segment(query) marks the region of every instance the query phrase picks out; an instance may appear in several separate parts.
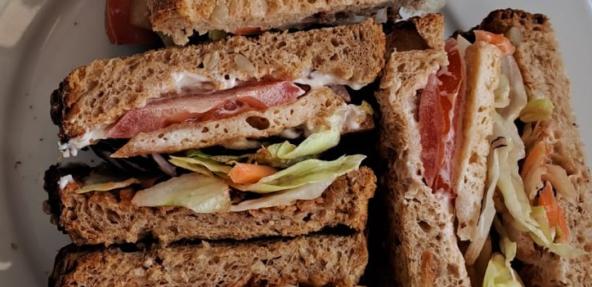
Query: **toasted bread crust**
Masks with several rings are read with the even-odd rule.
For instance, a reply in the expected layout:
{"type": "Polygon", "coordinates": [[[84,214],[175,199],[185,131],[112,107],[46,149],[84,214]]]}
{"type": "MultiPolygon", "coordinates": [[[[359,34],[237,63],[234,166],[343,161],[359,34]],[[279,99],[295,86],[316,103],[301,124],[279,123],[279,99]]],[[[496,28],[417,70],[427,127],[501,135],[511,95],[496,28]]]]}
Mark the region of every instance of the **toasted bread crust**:
{"type": "Polygon", "coordinates": [[[447,64],[446,53],[440,49],[430,49],[399,52],[394,52],[386,66],[379,90],[376,95],[381,108],[381,152],[390,165],[384,179],[387,189],[387,201],[390,225],[389,240],[390,266],[395,275],[395,280],[402,286],[470,286],[463,256],[459,249],[454,229],[454,214],[450,198],[446,194],[434,193],[423,181],[423,169],[420,157],[421,147],[415,116],[417,91],[425,86],[429,75],[436,72],[440,66],[447,64]]]}
{"type": "Polygon", "coordinates": [[[585,255],[572,259],[560,258],[535,246],[531,240],[518,240],[518,258],[526,264],[520,271],[523,280],[533,286],[585,286],[592,281],[592,237],[589,232],[592,228],[592,186],[582,143],[571,107],[571,98],[570,84],[566,74],[554,33],[548,18],[541,14],[533,14],[518,10],[507,9],[491,12],[477,28],[503,34],[514,26],[522,33],[522,40],[518,46],[514,56],[520,68],[527,92],[531,96],[543,97],[551,100],[555,106],[551,120],[538,126],[534,137],[524,138],[527,147],[542,139],[552,147],[551,159],[553,163],[562,166],[566,171],[575,187],[577,196],[570,198],[558,195],[559,204],[565,212],[572,232],[570,244],[585,251],[585,255]]]}
{"type": "Polygon", "coordinates": [[[373,82],[384,64],[385,37],[380,26],[369,20],[360,24],[292,33],[266,33],[256,38],[249,38],[237,36],[218,42],[181,48],[169,48],[123,58],[97,60],[86,66],[80,67],[69,74],[52,96],[52,118],[61,129],[61,140],[65,141],[97,128],[105,128],[114,123],[127,111],[143,106],[151,99],[176,96],[179,90],[196,87],[179,79],[179,75],[190,74],[192,79],[197,79],[214,89],[223,89],[229,80],[241,83],[271,79],[292,80],[307,77],[311,72],[332,75],[340,81],[362,86],[373,82]]]}
{"type": "Polygon", "coordinates": [[[263,31],[271,29],[284,29],[296,24],[306,24],[323,22],[327,14],[333,15],[359,12],[363,14],[391,5],[393,0],[341,0],[301,1],[297,0],[279,1],[269,1],[247,0],[239,2],[227,0],[218,1],[198,0],[151,0],[147,2],[150,13],[149,17],[154,31],[160,32],[168,36],[178,45],[184,45],[188,43],[189,37],[195,33],[202,34],[212,30],[220,30],[232,33],[248,28],[263,31]]]}
{"type": "Polygon", "coordinates": [[[443,38],[444,32],[444,15],[436,13],[431,13],[433,14],[428,14],[421,17],[414,17],[409,20],[415,25],[416,29],[419,34],[426,42],[429,48],[436,49],[444,49],[444,42],[443,38]]]}
{"type": "Polygon", "coordinates": [[[332,235],[311,235],[291,239],[263,240],[244,242],[179,244],[167,247],[153,246],[136,250],[127,250],[114,247],[110,248],[83,248],[71,245],[64,248],[58,254],[49,282],[51,287],[72,286],[285,286],[291,285],[322,286],[355,286],[360,278],[368,261],[365,235],[359,234],[342,236],[332,235]]]}
{"type": "Polygon", "coordinates": [[[59,228],[69,235],[74,243],[79,245],[94,244],[134,243],[147,237],[152,237],[166,244],[183,239],[245,239],[268,236],[296,236],[318,231],[327,227],[345,226],[357,231],[364,230],[367,219],[367,208],[369,199],[374,195],[376,180],[374,173],[365,167],[338,178],[319,198],[312,200],[302,200],[289,205],[237,212],[206,214],[197,214],[188,209],[173,207],[162,207],[158,208],[138,207],[132,204],[131,200],[135,192],[130,189],[114,192],[98,192],[86,194],[77,194],[71,188],[59,189],[56,184],[58,177],[55,167],[47,172],[46,180],[47,184],[53,221],[59,228]]]}

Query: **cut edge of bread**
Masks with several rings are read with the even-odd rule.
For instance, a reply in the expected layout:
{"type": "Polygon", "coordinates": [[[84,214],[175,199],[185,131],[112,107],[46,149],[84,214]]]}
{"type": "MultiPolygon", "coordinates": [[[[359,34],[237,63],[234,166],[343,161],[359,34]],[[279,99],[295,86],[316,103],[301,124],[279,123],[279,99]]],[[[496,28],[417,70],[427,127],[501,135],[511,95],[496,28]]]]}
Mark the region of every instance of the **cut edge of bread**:
{"type": "Polygon", "coordinates": [[[458,246],[454,226],[454,213],[451,199],[447,194],[433,192],[423,181],[423,169],[420,156],[421,148],[416,120],[417,92],[426,85],[429,75],[437,72],[440,67],[447,64],[446,53],[441,49],[429,49],[398,52],[393,52],[386,66],[379,90],[376,95],[382,114],[381,125],[381,152],[384,158],[389,161],[389,167],[384,179],[387,189],[387,201],[390,225],[389,237],[390,267],[395,275],[395,281],[402,286],[471,286],[465,265],[463,256],[458,246]]]}
{"type": "Polygon", "coordinates": [[[49,280],[49,286],[153,286],[157,285],[176,286],[261,286],[265,285],[280,286],[292,285],[335,286],[356,286],[362,275],[368,260],[368,254],[365,237],[361,232],[351,235],[311,235],[288,239],[261,240],[242,242],[206,242],[177,244],[165,247],[156,245],[140,247],[125,248],[113,247],[107,248],[67,246],[61,249],[56,258],[54,268],[49,280]]]}

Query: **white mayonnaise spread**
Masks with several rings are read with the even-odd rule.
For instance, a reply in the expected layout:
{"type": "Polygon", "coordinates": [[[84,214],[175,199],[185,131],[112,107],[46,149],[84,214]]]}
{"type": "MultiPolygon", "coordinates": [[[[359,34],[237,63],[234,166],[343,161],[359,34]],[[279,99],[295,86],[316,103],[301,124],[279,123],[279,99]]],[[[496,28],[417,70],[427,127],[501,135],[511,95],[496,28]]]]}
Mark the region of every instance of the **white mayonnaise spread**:
{"type": "Polygon", "coordinates": [[[293,81],[296,83],[312,86],[310,87],[315,88],[331,85],[346,85],[350,87],[355,90],[361,89],[364,86],[360,84],[354,84],[330,74],[323,73],[316,71],[311,71],[313,72],[308,72],[302,77],[293,81]]]}
{"type": "Polygon", "coordinates": [[[62,176],[58,181],[59,189],[62,190],[69,184],[74,182],[72,175],[68,174],[69,175],[62,176]]]}
{"type": "Polygon", "coordinates": [[[239,82],[236,77],[231,77],[227,79],[220,77],[212,79],[208,77],[199,74],[188,72],[174,72],[171,76],[174,84],[175,92],[178,94],[182,94],[190,92],[209,92],[217,90],[221,90],[230,89],[237,86],[239,82]]]}
{"type": "Polygon", "coordinates": [[[71,139],[66,143],[58,142],[58,148],[62,154],[64,158],[76,156],[79,150],[101,139],[107,138],[106,137],[107,130],[104,128],[98,128],[87,132],[80,136],[71,139]]]}
{"type": "Polygon", "coordinates": [[[412,17],[424,15],[428,13],[432,13],[438,11],[444,7],[446,2],[445,0],[427,0],[423,1],[414,1],[413,3],[403,7],[401,7],[399,13],[403,19],[407,19],[412,17]]]}

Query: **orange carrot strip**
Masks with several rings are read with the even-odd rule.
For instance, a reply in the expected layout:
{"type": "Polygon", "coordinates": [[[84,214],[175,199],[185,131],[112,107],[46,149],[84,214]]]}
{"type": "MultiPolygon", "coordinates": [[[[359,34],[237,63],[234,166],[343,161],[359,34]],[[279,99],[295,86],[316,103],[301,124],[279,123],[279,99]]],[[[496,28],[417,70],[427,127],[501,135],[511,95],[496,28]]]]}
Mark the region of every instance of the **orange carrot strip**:
{"type": "Polygon", "coordinates": [[[529,152],[522,166],[521,177],[524,178],[528,175],[530,171],[534,169],[534,168],[543,164],[545,160],[547,153],[546,144],[542,141],[540,141],[534,145],[534,146],[529,152]]]}
{"type": "Polygon", "coordinates": [[[499,48],[504,55],[510,55],[515,52],[515,48],[508,38],[501,34],[496,34],[489,32],[481,30],[475,30],[474,32],[476,37],[476,41],[483,41],[494,45],[499,48]]]}
{"type": "Polygon", "coordinates": [[[237,163],[230,171],[228,175],[233,183],[238,184],[249,184],[258,182],[262,178],[270,175],[275,173],[277,171],[273,168],[268,166],[262,165],[241,163],[237,163]]]}

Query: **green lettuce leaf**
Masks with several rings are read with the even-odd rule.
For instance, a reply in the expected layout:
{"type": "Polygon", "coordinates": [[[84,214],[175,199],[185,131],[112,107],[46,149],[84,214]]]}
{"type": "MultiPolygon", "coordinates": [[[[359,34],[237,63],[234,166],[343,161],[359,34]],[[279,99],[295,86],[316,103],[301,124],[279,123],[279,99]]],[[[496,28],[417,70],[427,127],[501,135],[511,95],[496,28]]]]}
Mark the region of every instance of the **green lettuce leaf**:
{"type": "Polygon", "coordinates": [[[552,102],[548,99],[544,98],[534,99],[530,100],[527,104],[522,110],[520,114],[520,120],[526,123],[542,121],[550,120],[553,112],[554,106],[552,102]]]}
{"type": "Polygon", "coordinates": [[[273,144],[259,149],[251,159],[262,164],[267,164],[276,167],[286,167],[298,162],[315,156],[333,147],[337,146],[340,140],[340,131],[336,129],[330,129],[321,132],[313,133],[297,146],[287,141],[277,144],[273,144]]]}
{"type": "Polygon", "coordinates": [[[498,253],[494,253],[487,266],[485,274],[483,281],[483,287],[518,287],[523,286],[518,277],[513,269],[509,268],[506,262],[506,258],[502,255],[498,253]]]}
{"type": "Polygon", "coordinates": [[[231,207],[230,212],[236,212],[265,208],[285,205],[289,205],[298,200],[311,200],[320,197],[325,190],[334,182],[333,178],[328,180],[322,181],[305,185],[292,189],[280,191],[262,196],[259,198],[243,201],[231,207]]]}
{"type": "Polygon", "coordinates": [[[169,162],[174,165],[200,174],[207,175],[215,174],[222,177],[226,177],[226,176],[232,167],[225,164],[204,156],[182,157],[170,156],[169,162]]]}
{"type": "Polygon", "coordinates": [[[221,179],[196,173],[188,173],[157,184],[149,188],[137,192],[132,199],[132,203],[137,206],[149,207],[170,206],[184,207],[192,210],[197,213],[208,213],[228,211],[231,205],[231,200],[229,192],[229,186],[221,179]]]}
{"type": "Polygon", "coordinates": [[[484,278],[483,286],[490,287],[515,286],[524,286],[518,275],[512,267],[510,262],[515,259],[517,248],[517,244],[509,239],[506,231],[504,227],[498,219],[494,219],[494,226],[500,237],[499,244],[502,254],[494,253],[488,264],[484,278]]]}
{"type": "Polygon", "coordinates": [[[344,156],[332,161],[326,161],[315,159],[311,159],[300,162],[274,174],[263,178],[258,183],[247,185],[238,185],[234,187],[240,190],[261,193],[266,193],[295,188],[308,184],[336,178],[352,170],[357,169],[366,156],[362,155],[352,155],[350,156],[344,156]]]}
{"type": "Polygon", "coordinates": [[[76,193],[80,194],[97,191],[101,192],[102,191],[108,191],[117,189],[121,189],[132,185],[140,183],[140,180],[133,178],[129,178],[124,180],[107,180],[99,182],[92,181],[88,182],[88,180],[82,187],[75,191],[76,193]]]}
{"type": "Polygon", "coordinates": [[[199,159],[208,159],[221,163],[228,165],[232,165],[240,160],[248,158],[249,154],[241,155],[210,155],[205,153],[200,150],[192,150],[187,152],[187,157],[199,159]]]}

